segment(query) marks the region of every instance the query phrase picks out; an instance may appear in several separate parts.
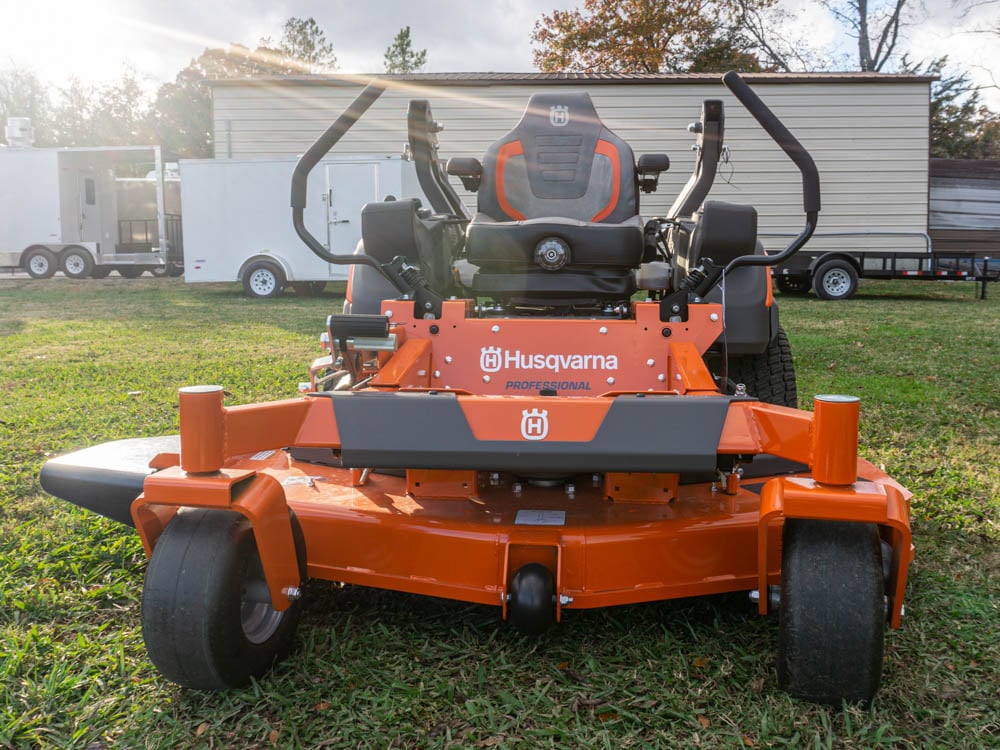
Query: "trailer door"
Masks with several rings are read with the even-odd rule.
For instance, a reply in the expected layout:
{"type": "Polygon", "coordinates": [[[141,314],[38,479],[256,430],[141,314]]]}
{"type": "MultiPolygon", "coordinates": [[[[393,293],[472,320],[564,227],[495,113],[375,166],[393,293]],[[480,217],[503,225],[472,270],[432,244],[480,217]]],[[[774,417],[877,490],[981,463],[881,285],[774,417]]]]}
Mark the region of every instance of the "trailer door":
{"type": "MultiPolygon", "coordinates": [[[[327,211],[327,246],[332,254],[353,254],[361,235],[361,211],[364,205],[383,198],[380,171],[380,162],[374,161],[328,163],[326,167],[327,190],[325,196],[327,211]]],[[[343,270],[331,264],[329,268],[332,276],[342,275],[343,270]]]]}
{"type": "Polygon", "coordinates": [[[101,242],[101,216],[100,193],[97,175],[93,170],[87,169],[79,171],[78,201],[78,234],[77,241],[84,242],[101,242]]]}

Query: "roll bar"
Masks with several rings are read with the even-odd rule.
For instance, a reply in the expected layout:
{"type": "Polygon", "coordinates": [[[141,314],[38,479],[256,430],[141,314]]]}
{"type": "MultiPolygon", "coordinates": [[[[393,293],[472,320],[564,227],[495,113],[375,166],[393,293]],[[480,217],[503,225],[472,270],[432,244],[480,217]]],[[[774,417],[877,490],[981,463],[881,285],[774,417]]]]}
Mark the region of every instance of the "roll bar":
{"type": "Polygon", "coordinates": [[[297,234],[312,252],[326,262],[339,265],[352,264],[368,265],[384,276],[402,293],[410,292],[400,280],[385,272],[379,262],[373,257],[363,254],[349,254],[343,255],[330,253],[327,248],[308,231],[304,224],[304,210],[307,204],[307,183],[309,173],[326,155],[371,106],[385,90],[385,86],[372,81],[340,116],[300,158],[293,172],[291,186],[291,201],[293,225],[297,234]]]}
{"type": "Polygon", "coordinates": [[[713,186],[722,152],[722,145],[724,137],[724,104],[718,100],[704,100],[700,120],[689,126],[697,135],[695,169],[667,212],[667,216],[672,219],[689,216],[699,208],[713,186]]]}
{"type": "Polygon", "coordinates": [[[777,255],[746,255],[735,258],[725,267],[719,266],[710,270],[694,289],[696,295],[703,298],[724,274],[743,266],[773,266],[784,262],[801,248],[808,240],[815,230],[820,209],[820,181],[818,171],[810,154],[736,72],[730,71],[724,75],[722,81],[773,140],[798,167],[802,179],[803,209],[806,215],[805,228],[777,255]]]}

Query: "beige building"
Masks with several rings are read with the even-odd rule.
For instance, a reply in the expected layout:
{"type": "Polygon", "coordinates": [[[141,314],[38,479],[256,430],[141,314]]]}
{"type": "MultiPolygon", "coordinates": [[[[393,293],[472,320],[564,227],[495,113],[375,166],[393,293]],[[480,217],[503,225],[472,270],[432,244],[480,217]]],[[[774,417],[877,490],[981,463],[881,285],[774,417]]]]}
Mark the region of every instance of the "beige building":
{"type": "MultiPolygon", "coordinates": [[[[531,93],[554,85],[589,92],[605,124],[632,145],[635,154],[662,152],[671,157],[671,170],[661,179],[659,192],[643,198],[643,217],[663,214],[691,172],[693,137],[685,127],[698,117],[703,99],[714,98],[725,101],[728,162],[720,166],[712,198],[756,205],[760,215],[760,231],[768,249],[779,249],[783,243],[777,234],[797,232],[802,224],[800,180],[796,169],[713,74],[648,75],[509,73],[448,73],[377,77],[389,88],[335,150],[334,155],[401,154],[406,138],[406,109],[409,98],[429,98],[436,119],[446,126],[440,137],[442,158],[471,155],[480,159],[488,146],[516,124],[531,93]]],[[[924,250],[928,219],[929,77],[908,75],[824,74],[748,74],[744,77],[812,154],[821,174],[823,209],[811,250],[924,250]]],[[[215,81],[213,85],[216,159],[240,159],[291,156],[303,152],[359,92],[367,78],[334,76],[215,81]]],[[[456,190],[474,207],[476,197],[463,191],[456,179],[456,190]]]]}

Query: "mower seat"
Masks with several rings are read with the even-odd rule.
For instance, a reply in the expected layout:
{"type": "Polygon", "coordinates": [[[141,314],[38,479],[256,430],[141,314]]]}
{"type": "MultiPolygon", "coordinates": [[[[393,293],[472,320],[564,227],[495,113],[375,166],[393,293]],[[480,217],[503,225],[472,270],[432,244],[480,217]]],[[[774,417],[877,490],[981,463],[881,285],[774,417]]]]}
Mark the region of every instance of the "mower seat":
{"type": "Polygon", "coordinates": [[[476,293],[529,302],[621,300],[635,292],[634,269],[643,257],[643,223],[638,214],[638,192],[634,157],[630,146],[603,125],[587,93],[545,93],[532,96],[518,125],[489,148],[482,166],[478,195],[478,209],[467,230],[466,247],[469,261],[480,268],[473,285],[476,293]]]}

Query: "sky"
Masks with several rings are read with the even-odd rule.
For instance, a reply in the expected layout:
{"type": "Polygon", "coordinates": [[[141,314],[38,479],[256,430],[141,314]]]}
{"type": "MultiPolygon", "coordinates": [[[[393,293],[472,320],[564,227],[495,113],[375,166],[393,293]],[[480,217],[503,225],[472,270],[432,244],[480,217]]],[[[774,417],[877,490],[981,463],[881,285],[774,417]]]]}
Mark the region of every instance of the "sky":
{"type": "MultiPolygon", "coordinates": [[[[86,83],[99,84],[118,79],[125,63],[131,65],[149,92],[170,79],[206,48],[238,43],[253,47],[264,35],[278,40],[283,22],[287,17],[315,18],[333,44],[341,73],[382,72],[384,51],[400,28],[409,24],[415,48],[429,51],[425,72],[473,71],[515,72],[533,70],[530,35],[535,22],[555,8],[582,6],[582,0],[301,0],[211,0],[0,0],[0,69],[25,66],[58,88],[74,75],[86,83]]],[[[984,25],[1000,31],[1000,0],[963,0],[978,3],[964,19],[955,8],[955,0],[910,0],[910,4],[926,10],[924,19],[906,29],[905,46],[915,59],[930,59],[944,54],[965,67],[982,87],[1000,82],[1000,34],[969,34],[966,29],[984,25]]],[[[786,5],[800,14],[799,25],[817,45],[837,45],[840,31],[813,0],[784,0],[786,5]]],[[[981,92],[992,107],[1000,111],[1000,90],[994,86],[981,92]]],[[[852,52],[851,42],[842,39],[843,51],[852,52]]]]}

